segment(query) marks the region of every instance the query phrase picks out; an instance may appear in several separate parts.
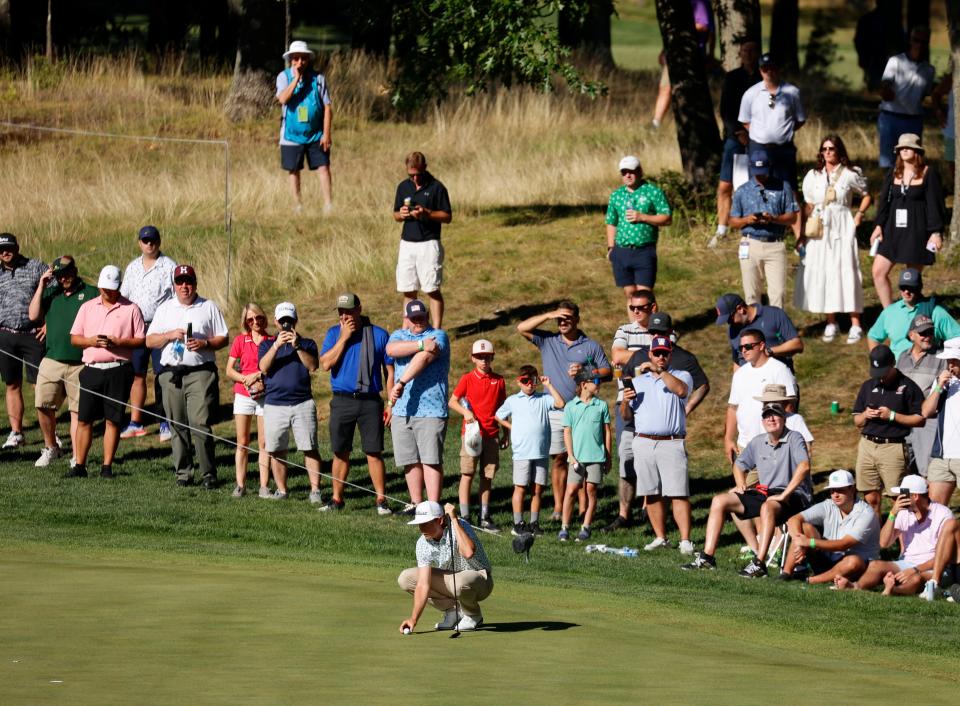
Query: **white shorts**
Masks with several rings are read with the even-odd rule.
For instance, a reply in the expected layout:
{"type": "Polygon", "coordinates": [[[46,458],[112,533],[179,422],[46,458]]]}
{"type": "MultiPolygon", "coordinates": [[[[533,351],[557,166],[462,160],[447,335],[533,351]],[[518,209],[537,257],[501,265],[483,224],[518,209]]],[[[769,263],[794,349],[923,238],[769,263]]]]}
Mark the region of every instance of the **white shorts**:
{"type": "Polygon", "coordinates": [[[442,271],[444,256],[443,247],[439,240],[433,240],[421,242],[410,242],[401,240],[399,249],[396,273],[397,291],[401,293],[419,291],[426,293],[438,291],[442,283],[442,271]]]}
{"type": "Polygon", "coordinates": [[[271,453],[279,451],[284,452],[288,449],[289,433],[292,429],[297,449],[301,451],[318,451],[316,408],[312,399],[291,406],[277,405],[264,405],[264,414],[265,450],[271,453]]]}
{"type": "Polygon", "coordinates": [[[263,398],[255,400],[248,396],[239,394],[235,394],[233,406],[233,415],[263,416],[264,410],[263,398]]]}
{"type": "Polygon", "coordinates": [[[548,414],[551,430],[551,438],[549,450],[549,455],[553,456],[566,453],[566,449],[564,440],[563,421],[564,412],[561,410],[551,410],[548,414]]]}

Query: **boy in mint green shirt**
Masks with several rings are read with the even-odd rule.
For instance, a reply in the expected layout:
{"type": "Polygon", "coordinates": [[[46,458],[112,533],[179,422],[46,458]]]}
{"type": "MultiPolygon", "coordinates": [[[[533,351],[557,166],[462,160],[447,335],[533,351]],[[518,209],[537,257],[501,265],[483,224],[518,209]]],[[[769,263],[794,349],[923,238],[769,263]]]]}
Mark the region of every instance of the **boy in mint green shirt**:
{"type": "Polygon", "coordinates": [[[563,502],[562,527],[557,539],[564,541],[569,540],[569,526],[574,500],[581,487],[586,483],[587,507],[582,528],[575,540],[580,541],[588,539],[591,535],[590,527],[596,506],[597,487],[602,481],[603,473],[610,468],[611,437],[610,418],[607,404],[596,397],[600,382],[599,378],[593,378],[593,371],[582,370],[576,375],[577,396],[565,404],[563,420],[565,446],[569,460],[569,466],[566,491],[563,502]]]}

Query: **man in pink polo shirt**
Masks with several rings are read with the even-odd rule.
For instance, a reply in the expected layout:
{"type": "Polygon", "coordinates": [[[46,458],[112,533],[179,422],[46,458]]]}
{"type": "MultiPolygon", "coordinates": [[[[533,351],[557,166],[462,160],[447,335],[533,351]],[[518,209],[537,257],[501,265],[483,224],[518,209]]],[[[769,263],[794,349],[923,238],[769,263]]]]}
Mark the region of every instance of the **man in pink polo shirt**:
{"type": "Polygon", "coordinates": [[[133,351],[145,344],[145,324],[139,307],[120,295],[121,276],[119,268],[109,264],[101,270],[98,282],[100,297],[89,301],[80,307],[70,332],[72,345],[83,349],[82,360],[84,367],[79,376],[81,388],[79,402],[76,457],[77,463],[65,477],[70,478],[87,477],[86,460],[91,444],[92,424],[100,418],[105,418],[103,463],[100,474],[102,478],[113,479],[112,463],[119,441],[120,431],[125,420],[125,407],[129,398],[133,377],[131,362],[133,351]]]}

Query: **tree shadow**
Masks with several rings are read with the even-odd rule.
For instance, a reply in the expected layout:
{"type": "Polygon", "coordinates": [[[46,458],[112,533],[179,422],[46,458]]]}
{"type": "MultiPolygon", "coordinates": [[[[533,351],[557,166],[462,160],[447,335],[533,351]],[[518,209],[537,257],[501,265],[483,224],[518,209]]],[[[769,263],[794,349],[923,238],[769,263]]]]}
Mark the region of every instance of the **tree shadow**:
{"type": "Polygon", "coordinates": [[[530,204],[532,205],[508,206],[493,209],[490,213],[501,218],[501,226],[510,227],[530,225],[543,225],[551,223],[559,219],[577,215],[592,216],[598,214],[606,214],[606,204],[582,204],[578,205],[562,204],[530,204]]]}
{"type": "Polygon", "coordinates": [[[499,632],[503,632],[507,633],[529,631],[533,630],[556,631],[565,630],[576,627],[580,627],[580,625],[575,623],[556,621],[518,621],[516,622],[484,623],[479,631],[499,632]]]}
{"type": "Polygon", "coordinates": [[[558,299],[536,304],[525,304],[507,309],[500,309],[494,312],[494,316],[467,323],[446,330],[450,338],[460,338],[494,330],[509,323],[514,320],[524,320],[536,314],[555,309],[562,300],[558,299]]]}

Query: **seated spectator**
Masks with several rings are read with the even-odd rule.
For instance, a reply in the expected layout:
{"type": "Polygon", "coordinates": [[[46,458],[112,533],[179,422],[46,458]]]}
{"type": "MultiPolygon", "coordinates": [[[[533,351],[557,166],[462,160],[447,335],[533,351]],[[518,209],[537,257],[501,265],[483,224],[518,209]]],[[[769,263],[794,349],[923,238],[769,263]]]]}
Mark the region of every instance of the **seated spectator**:
{"type": "Polygon", "coordinates": [[[735,369],[745,364],[745,359],[739,347],[741,333],[746,330],[759,330],[764,333],[767,351],[769,355],[781,361],[792,371],[794,370],[793,356],[803,352],[804,345],[796,328],[784,310],[778,307],[759,304],[746,304],[738,294],[730,293],[720,297],[716,304],[717,316],[716,325],[728,325],[728,336],[732,352],[732,358],[735,369]]]}
{"type": "Polygon", "coordinates": [[[840,578],[855,580],[861,576],[869,562],[878,558],[880,527],[878,519],[869,504],[857,498],[854,476],[848,471],[840,469],[832,472],[829,477],[827,487],[830,492],[830,497],[796,514],[787,521],[788,532],[793,543],[793,550],[788,553],[780,578],[786,580],[805,578],[811,584],[832,582],[840,578]],[[814,574],[809,576],[808,564],[814,574]]]}
{"type": "Polygon", "coordinates": [[[883,582],[884,586],[883,595],[916,595],[933,576],[936,547],[941,533],[954,531],[953,515],[947,507],[930,501],[926,481],[918,475],[905,476],[900,485],[891,490],[898,496],[880,532],[880,547],[887,548],[899,540],[903,552],[897,561],[872,560],[861,578],[854,583],[841,578],[836,581],[838,588],[868,590],[883,582]]]}
{"type": "Polygon", "coordinates": [[[957,432],[960,428],[960,338],[954,338],[947,341],[942,351],[936,357],[947,364],[947,369],[942,371],[932,387],[929,395],[922,404],[922,414],[928,420],[935,415],[935,435],[930,453],[930,460],[927,472],[931,501],[948,505],[960,475],[960,436],[957,432]]]}
{"type": "Polygon", "coordinates": [[[938,537],[935,551],[934,564],[931,578],[926,581],[920,597],[928,601],[936,600],[940,595],[940,587],[947,586],[946,591],[953,602],[960,603],[960,553],[960,523],[955,518],[946,522],[938,537]]]}
{"type": "Polygon", "coordinates": [[[929,317],[934,325],[934,345],[938,346],[947,339],[960,336],[960,326],[943,306],[937,303],[933,296],[923,296],[922,291],[923,284],[920,271],[913,268],[906,268],[899,276],[899,289],[901,298],[884,308],[867,334],[868,346],[872,349],[888,340],[895,357],[910,349],[911,345],[908,335],[910,326],[915,316],[922,315],[929,317]]]}

